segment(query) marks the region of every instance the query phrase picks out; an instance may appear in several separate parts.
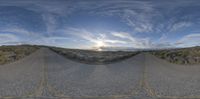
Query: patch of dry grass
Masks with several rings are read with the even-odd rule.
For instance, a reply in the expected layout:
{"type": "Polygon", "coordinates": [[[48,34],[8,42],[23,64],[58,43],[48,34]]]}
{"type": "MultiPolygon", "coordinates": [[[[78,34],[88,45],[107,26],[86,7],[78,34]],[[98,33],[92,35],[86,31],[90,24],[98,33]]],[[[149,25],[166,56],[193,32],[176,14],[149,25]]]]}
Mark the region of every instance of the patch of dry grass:
{"type": "Polygon", "coordinates": [[[19,45],[17,46],[0,46],[0,65],[12,62],[20,59],[25,57],[26,56],[30,55],[32,53],[38,49],[40,48],[36,46],[24,45],[19,45]]]}
{"type": "Polygon", "coordinates": [[[200,63],[200,47],[192,47],[190,48],[175,49],[165,50],[156,51],[150,52],[154,55],[158,57],[166,60],[172,63],[181,64],[196,64],[200,63]]]}

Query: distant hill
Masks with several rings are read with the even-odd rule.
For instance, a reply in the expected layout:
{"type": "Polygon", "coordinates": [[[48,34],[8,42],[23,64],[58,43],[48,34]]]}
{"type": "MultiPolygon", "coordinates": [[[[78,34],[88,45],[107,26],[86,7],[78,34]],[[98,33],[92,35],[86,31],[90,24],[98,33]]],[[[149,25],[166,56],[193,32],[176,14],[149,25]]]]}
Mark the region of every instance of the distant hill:
{"type": "Polygon", "coordinates": [[[108,64],[108,63],[120,61],[131,57],[137,54],[138,54],[138,52],[128,51],[112,51],[108,50],[110,51],[102,50],[104,51],[87,50],[73,49],[69,49],[61,48],[51,47],[50,49],[59,54],[64,56],[65,57],[74,61],[80,62],[88,64],[108,64]]]}
{"type": "MultiPolygon", "coordinates": [[[[132,47],[99,47],[101,48],[96,48],[96,50],[101,49],[101,51],[140,51],[145,49],[134,48],[132,47]]],[[[94,49],[95,51],[95,48],[94,49]]]]}

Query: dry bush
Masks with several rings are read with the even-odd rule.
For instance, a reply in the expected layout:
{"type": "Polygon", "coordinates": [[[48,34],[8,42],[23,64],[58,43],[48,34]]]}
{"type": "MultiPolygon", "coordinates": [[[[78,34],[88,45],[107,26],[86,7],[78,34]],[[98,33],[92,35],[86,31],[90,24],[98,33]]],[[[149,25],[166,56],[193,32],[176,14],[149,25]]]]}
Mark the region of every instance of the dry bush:
{"type": "Polygon", "coordinates": [[[191,48],[176,49],[166,50],[156,51],[150,52],[154,55],[158,57],[166,60],[172,63],[181,64],[196,64],[200,63],[200,47],[193,47],[191,48]]]}
{"type": "Polygon", "coordinates": [[[26,56],[30,55],[32,53],[38,49],[40,48],[36,46],[26,45],[19,45],[17,46],[0,46],[0,63],[1,65],[4,64],[12,62],[20,59],[25,57],[26,56]]]}

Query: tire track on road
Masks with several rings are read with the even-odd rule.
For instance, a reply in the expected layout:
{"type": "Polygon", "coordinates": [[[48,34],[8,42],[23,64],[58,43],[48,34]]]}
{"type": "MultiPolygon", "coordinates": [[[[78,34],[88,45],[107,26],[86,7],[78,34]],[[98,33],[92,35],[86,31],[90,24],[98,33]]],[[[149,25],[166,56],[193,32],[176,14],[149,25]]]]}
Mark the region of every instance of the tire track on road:
{"type": "Polygon", "coordinates": [[[43,66],[42,75],[42,79],[40,83],[38,88],[36,89],[35,93],[34,93],[31,95],[29,96],[34,96],[39,97],[48,95],[48,96],[63,97],[62,93],[57,91],[55,88],[50,85],[49,86],[48,79],[48,67],[46,63],[47,62],[46,60],[48,56],[48,52],[47,54],[48,51],[44,51],[48,49],[44,49],[42,55],[43,53],[43,63],[42,68],[43,66]]]}
{"type": "Polygon", "coordinates": [[[153,97],[157,97],[157,95],[154,89],[150,87],[150,86],[147,80],[148,78],[147,74],[148,76],[147,69],[147,64],[145,60],[146,60],[146,53],[142,53],[144,62],[143,61],[143,66],[142,77],[140,82],[140,86],[141,86],[140,90],[143,91],[143,90],[146,91],[149,96],[153,97]]]}

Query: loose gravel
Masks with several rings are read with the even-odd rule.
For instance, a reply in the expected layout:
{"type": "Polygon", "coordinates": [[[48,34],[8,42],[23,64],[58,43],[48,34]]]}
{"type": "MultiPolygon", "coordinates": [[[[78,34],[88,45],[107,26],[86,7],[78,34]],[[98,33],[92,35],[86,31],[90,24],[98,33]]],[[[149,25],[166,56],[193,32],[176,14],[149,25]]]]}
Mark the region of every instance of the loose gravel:
{"type": "Polygon", "coordinates": [[[156,57],[149,54],[146,54],[145,61],[145,63],[147,67],[147,74],[148,82],[152,88],[153,88],[157,95],[161,96],[178,97],[191,97],[200,96],[200,75],[199,77],[200,71],[200,67],[199,65],[189,66],[184,65],[184,66],[174,64],[167,62],[167,61],[156,58],[156,57]]]}
{"type": "Polygon", "coordinates": [[[49,51],[48,54],[49,56],[47,57],[48,63],[47,61],[48,69],[48,83],[53,86],[59,91],[66,96],[101,96],[122,95],[130,95],[134,94],[138,91],[140,87],[139,84],[142,77],[143,65],[142,67],[143,62],[141,62],[141,61],[143,57],[139,55],[140,56],[132,58],[125,60],[125,61],[112,64],[104,65],[91,65],[79,63],[69,60],[51,51],[49,51]]]}
{"type": "Polygon", "coordinates": [[[32,94],[38,85],[41,79],[42,67],[43,54],[42,50],[40,50],[29,56],[23,59],[10,64],[0,66],[0,97],[7,96],[7,97],[14,96],[18,97],[19,96],[23,96],[32,94]]]}

